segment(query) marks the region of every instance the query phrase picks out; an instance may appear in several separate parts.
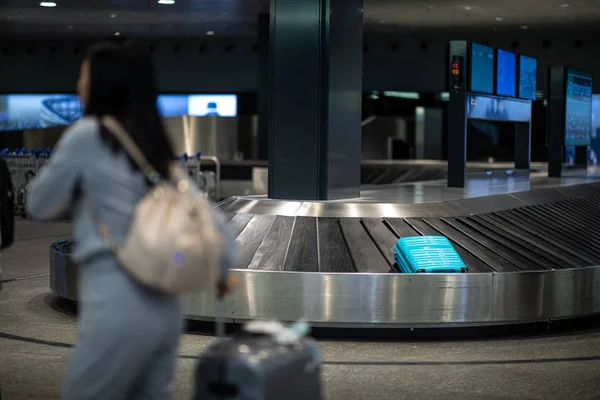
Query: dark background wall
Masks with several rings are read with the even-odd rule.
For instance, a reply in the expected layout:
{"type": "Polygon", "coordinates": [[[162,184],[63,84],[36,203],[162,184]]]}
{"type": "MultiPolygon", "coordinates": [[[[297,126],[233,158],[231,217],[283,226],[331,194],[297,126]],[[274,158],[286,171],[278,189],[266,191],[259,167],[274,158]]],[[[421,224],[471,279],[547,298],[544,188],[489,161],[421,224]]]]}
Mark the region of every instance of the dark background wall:
{"type": "MultiPolygon", "coordinates": [[[[494,46],[517,51],[537,58],[539,63],[538,86],[542,91],[545,87],[546,67],[552,64],[564,64],[592,71],[599,78],[594,81],[594,92],[600,92],[600,34],[558,33],[549,35],[526,31],[515,33],[508,33],[488,31],[470,32],[447,31],[443,32],[418,33],[400,36],[389,35],[381,36],[365,35],[363,90],[394,90],[432,92],[445,90],[446,41],[456,39],[474,40],[494,46]]],[[[178,40],[164,39],[143,41],[154,52],[161,92],[256,92],[258,84],[258,48],[256,39],[210,39],[203,38],[178,40]]],[[[90,42],[42,41],[16,41],[0,41],[0,92],[73,92],[80,62],[90,42]]]]}

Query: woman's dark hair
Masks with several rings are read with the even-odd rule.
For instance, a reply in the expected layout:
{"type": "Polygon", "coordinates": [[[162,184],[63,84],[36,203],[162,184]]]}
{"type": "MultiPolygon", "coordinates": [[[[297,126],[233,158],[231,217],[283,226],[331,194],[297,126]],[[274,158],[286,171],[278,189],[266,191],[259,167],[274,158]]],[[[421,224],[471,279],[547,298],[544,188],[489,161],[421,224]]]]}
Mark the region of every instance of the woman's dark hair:
{"type": "MultiPolygon", "coordinates": [[[[152,60],[149,54],[132,43],[119,44],[111,43],[102,43],[93,47],[86,57],[90,70],[90,79],[89,96],[85,111],[86,115],[99,117],[105,115],[112,115],[124,126],[147,160],[159,174],[165,178],[169,176],[169,166],[174,157],[172,146],[163,126],[157,107],[157,94],[155,74],[152,60]]],[[[103,128],[101,134],[103,141],[115,151],[121,149],[120,143],[103,128]]]]}

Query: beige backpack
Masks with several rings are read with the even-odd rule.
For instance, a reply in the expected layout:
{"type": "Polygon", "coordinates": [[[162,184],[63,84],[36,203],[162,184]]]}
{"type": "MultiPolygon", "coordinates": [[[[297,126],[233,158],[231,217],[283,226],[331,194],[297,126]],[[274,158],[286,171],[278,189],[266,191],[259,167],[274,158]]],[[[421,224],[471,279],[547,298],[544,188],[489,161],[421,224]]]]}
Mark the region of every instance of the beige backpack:
{"type": "Polygon", "coordinates": [[[191,192],[184,171],[174,165],[174,177],[169,181],[162,179],[147,161],[143,154],[119,122],[115,118],[104,116],[100,123],[117,139],[151,182],[157,182],[141,200],[137,205],[126,241],[121,247],[115,241],[108,228],[99,218],[95,218],[99,233],[112,250],[123,268],[136,280],[144,286],[162,293],[175,294],[198,289],[217,282],[224,248],[223,238],[217,228],[210,202],[200,195],[191,192]]]}

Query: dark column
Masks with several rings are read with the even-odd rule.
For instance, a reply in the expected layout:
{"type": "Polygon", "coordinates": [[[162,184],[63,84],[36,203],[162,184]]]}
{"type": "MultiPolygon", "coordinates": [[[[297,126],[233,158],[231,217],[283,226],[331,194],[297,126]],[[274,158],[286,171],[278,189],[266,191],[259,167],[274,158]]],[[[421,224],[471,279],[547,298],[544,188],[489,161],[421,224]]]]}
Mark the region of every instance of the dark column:
{"type": "Polygon", "coordinates": [[[588,154],[588,146],[576,146],[575,149],[575,157],[574,162],[576,167],[585,168],[587,168],[588,154]]]}
{"type": "Polygon", "coordinates": [[[466,82],[468,82],[468,43],[465,41],[450,41],[449,62],[449,95],[448,118],[448,187],[464,187],[467,155],[467,120],[466,116],[467,94],[466,82]],[[459,63],[459,76],[452,73],[454,63],[459,63]]]}
{"type": "Polygon", "coordinates": [[[515,169],[530,169],[531,147],[531,122],[529,123],[515,123],[515,169]]]}
{"type": "Polygon", "coordinates": [[[550,66],[548,72],[548,88],[547,121],[548,151],[548,177],[561,177],[562,173],[563,157],[563,148],[565,132],[565,95],[564,91],[565,79],[565,68],[561,66],[550,66]]]}
{"type": "Polygon", "coordinates": [[[280,199],[319,200],[359,197],[360,193],[361,143],[362,45],[363,0],[271,0],[270,26],[269,89],[269,197],[280,199]]]}
{"type": "Polygon", "coordinates": [[[258,75],[259,88],[258,99],[258,129],[257,152],[257,158],[260,160],[268,160],[269,135],[268,130],[269,97],[268,99],[269,89],[269,33],[270,27],[269,14],[260,14],[258,24],[258,48],[259,46],[258,61],[259,68],[258,75]]]}

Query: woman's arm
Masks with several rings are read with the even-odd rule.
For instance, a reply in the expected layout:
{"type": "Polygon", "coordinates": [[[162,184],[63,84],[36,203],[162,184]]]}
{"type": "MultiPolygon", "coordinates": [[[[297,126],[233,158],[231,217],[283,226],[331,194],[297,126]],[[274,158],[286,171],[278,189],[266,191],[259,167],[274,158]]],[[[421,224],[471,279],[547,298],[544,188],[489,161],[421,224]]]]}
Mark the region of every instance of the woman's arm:
{"type": "Polygon", "coordinates": [[[34,219],[43,220],[51,220],[66,214],[72,203],[74,190],[78,182],[86,155],[84,147],[87,138],[93,134],[93,126],[90,121],[81,121],[66,131],[61,138],[52,153],[51,157],[30,185],[27,201],[27,211],[34,219]]]}

